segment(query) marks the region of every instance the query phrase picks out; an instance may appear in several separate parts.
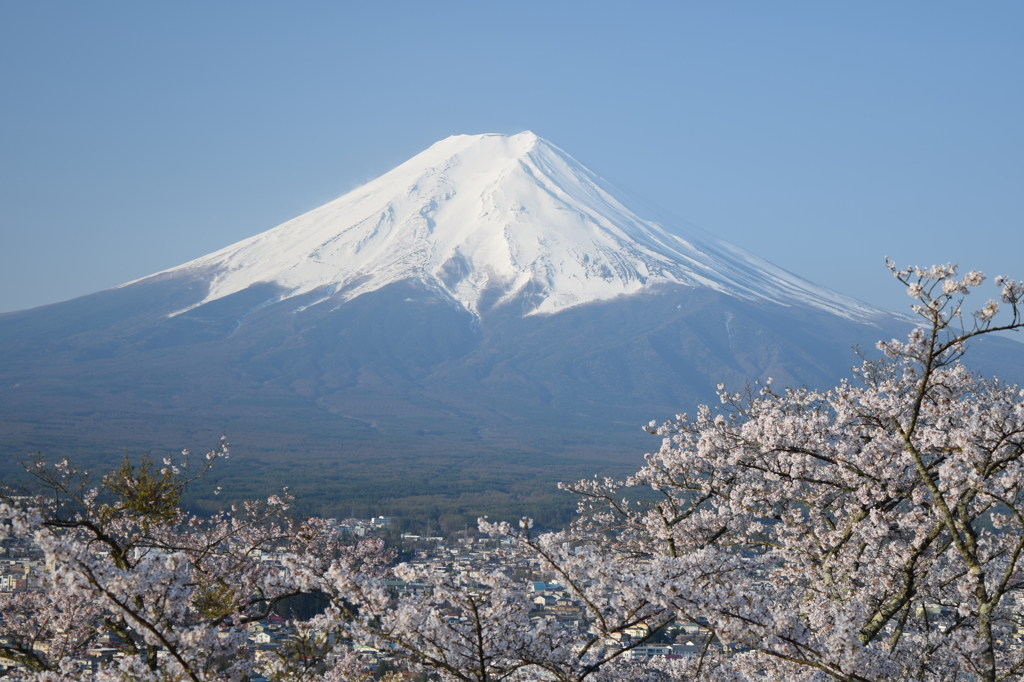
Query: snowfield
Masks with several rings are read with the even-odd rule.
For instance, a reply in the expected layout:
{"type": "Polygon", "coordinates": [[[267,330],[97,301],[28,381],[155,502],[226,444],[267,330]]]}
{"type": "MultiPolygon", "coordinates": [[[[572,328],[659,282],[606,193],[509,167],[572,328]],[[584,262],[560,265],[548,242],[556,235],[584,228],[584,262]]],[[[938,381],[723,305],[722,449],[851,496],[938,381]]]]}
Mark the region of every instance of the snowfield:
{"type": "Polygon", "coordinates": [[[160,274],[189,272],[210,282],[209,294],[193,308],[266,281],[278,284],[287,298],[321,290],[323,300],[348,300],[398,281],[418,279],[430,288],[445,293],[476,316],[515,298],[525,301],[525,314],[548,314],[583,304],[638,293],[663,283],[710,288],[743,299],[807,305],[858,321],[866,321],[886,313],[856,300],[808,282],[733,245],[683,225],[670,223],[647,213],[556,146],[528,131],[512,136],[494,134],[453,136],[441,141],[391,171],[329,203],[270,230],[160,274]]]}

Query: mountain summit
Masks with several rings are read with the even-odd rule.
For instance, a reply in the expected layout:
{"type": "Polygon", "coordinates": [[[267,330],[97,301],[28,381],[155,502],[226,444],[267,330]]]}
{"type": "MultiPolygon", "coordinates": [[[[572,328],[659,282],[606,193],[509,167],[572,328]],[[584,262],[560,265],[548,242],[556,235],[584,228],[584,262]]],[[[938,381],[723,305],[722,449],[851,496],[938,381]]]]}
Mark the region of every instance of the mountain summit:
{"type": "MultiPolygon", "coordinates": [[[[225,486],[245,495],[277,491],[285,481],[301,492],[309,509],[331,516],[383,513],[434,513],[459,508],[470,523],[479,514],[536,514],[538,507],[558,505],[553,483],[598,473],[617,476],[635,471],[644,452],[658,446],[636,426],[716,401],[719,382],[734,388],[770,376],[781,386],[833,387],[859,361],[851,347],[906,334],[906,319],[816,286],[732,245],[665,218],[607,184],[558,148],[530,133],[449,137],[366,185],[285,224],[178,267],[105,291],[30,310],[0,315],[0,470],[17,471],[16,459],[33,450],[106,469],[127,450],[163,456],[170,451],[206,447],[227,432],[238,454],[223,470],[225,486]]],[[[983,343],[972,351],[978,369],[1016,380],[1024,366],[1020,343],[989,338],[988,367],[983,343]]]]}
{"type": "Polygon", "coordinates": [[[637,293],[665,284],[708,288],[744,299],[810,306],[852,319],[867,320],[882,312],[801,279],[731,244],[683,227],[642,217],[641,210],[562,150],[528,131],[515,135],[459,135],[442,140],[386,174],[333,201],[270,230],[158,275],[190,273],[208,282],[207,296],[177,314],[261,283],[276,283],[282,300],[319,290],[322,296],[312,302],[348,300],[397,282],[413,279],[449,296],[476,316],[515,300],[527,315],[553,313],[575,306],[637,293]]]}

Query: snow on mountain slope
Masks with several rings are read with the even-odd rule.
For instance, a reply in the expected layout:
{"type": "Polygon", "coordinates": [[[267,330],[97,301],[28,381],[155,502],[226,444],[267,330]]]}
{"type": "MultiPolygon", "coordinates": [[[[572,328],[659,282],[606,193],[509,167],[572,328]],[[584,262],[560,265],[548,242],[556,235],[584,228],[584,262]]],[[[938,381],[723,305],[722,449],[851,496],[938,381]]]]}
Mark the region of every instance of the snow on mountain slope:
{"type": "Polygon", "coordinates": [[[855,320],[869,320],[883,311],[803,280],[735,246],[689,228],[645,219],[616,191],[560,149],[528,131],[517,135],[460,135],[442,140],[393,170],[331,202],[268,231],[162,273],[190,273],[210,281],[209,293],[199,305],[235,293],[257,282],[274,282],[286,291],[285,298],[324,288],[324,300],[335,295],[347,300],[398,281],[414,278],[449,295],[474,314],[526,294],[529,314],[554,313],[573,306],[639,292],[666,283],[711,288],[741,298],[812,306],[855,320]]]}

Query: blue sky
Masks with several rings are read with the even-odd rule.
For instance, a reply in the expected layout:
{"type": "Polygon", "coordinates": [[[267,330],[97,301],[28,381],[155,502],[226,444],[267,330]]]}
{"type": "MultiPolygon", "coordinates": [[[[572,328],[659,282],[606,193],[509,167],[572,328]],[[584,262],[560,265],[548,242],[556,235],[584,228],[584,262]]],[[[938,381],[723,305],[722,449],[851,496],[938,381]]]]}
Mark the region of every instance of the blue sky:
{"type": "Polygon", "coordinates": [[[0,20],[0,312],[30,307],[97,291],[187,261],[292,218],[363,183],[450,134],[532,130],[563,148],[604,178],[799,275],[872,303],[904,309],[909,301],[881,265],[884,256],[915,263],[958,261],[965,267],[1024,277],[1024,3],[632,3],[514,2],[242,3],[1,3],[0,20]]]}

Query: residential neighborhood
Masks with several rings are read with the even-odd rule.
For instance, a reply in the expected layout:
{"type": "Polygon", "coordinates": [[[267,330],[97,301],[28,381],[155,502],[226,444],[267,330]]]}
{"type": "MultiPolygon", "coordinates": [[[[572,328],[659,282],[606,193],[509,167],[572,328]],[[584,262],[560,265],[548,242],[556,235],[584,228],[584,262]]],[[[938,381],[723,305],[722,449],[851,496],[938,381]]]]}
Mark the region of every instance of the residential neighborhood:
{"type": "MultiPolygon", "coordinates": [[[[386,534],[396,554],[395,563],[401,562],[422,576],[446,576],[470,585],[488,575],[502,573],[517,583],[532,604],[530,618],[553,620],[582,643],[596,638],[580,601],[550,573],[544,570],[538,558],[517,552],[509,539],[497,540],[468,530],[445,537],[391,532],[392,518],[375,517],[368,519],[326,520],[340,539],[361,539],[386,534]]],[[[700,656],[710,647],[721,647],[703,624],[678,620],[654,633],[642,622],[599,639],[598,647],[606,656],[620,650],[623,661],[642,662],[660,658],[684,658],[700,656]]],[[[298,636],[296,624],[312,615],[308,604],[298,611],[286,603],[265,618],[248,623],[245,630],[248,642],[246,649],[257,666],[275,661],[298,636]]],[[[48,568],[39,548],[7,540],[0,547],[0,593],[38,592],[48,568]]],[[[378,676],[385,671],[400,675],[410,674],[404,658],[394,650],[374,648],[322,633],[333,647],[322,663],[329,664],[342,657],[354,656],[363,672],[378,676]]],[[[93,669],[122,657],[124,644],[114,633],[100,631],[89,642],[77,664],[93,669]]],[[[383,581],[394,597],[426,593],[434,588],[429,578],[412,581],[393,579],[383,581]]],[[[26,671],[14,663],[0,659],[0,677],[16,680],[26,671]]],[[[442,616],[454,624],[468,621],[470,617],[454,607],[442,616]]],[[[1024,625],[1006,645],[1011,651],[1024,647],[1024,625]]],[[[940,629],[947,614],[937,605],[926,609],[940,629]]],[[[284,555],[266,550],[259,559],[285,566],[284,555]]],[[[1024,603],[1017,602],[1016,609],[1024,621],[1024,603]]],[[[230,633],[226,625],[220,636],[227,637],[230,633]]],[[[0,644],[13,644],[6,638],[0,644]]],[[[254,677],[251,682],[266,678],[254,677]]]]}
{"type": "MultiPolygon", "coordinates": [[[[536,558],[527,558],[518,553],[508,540],[500,541],[467,531],[448,537],[388,533],[392,520],[386,516],[367,519],[326,520],[341,538],[359,539],[387,533],[400,560],[426,575],[444,575],[472,582],[487,574],[503,573],[519,584],[532,605],[531,618],[554,620],[568,631],[577,634],[582,642],[592,637],[583,607],[573,595],[550,574],[544,572],[536,558]]],[[[697,623],[674,623],[671,627],[653,634],[646,625],[638,624],[603,640],[601,644],[606,650],[623,649],[625,660],[643,661],[659,657],[683,657],[699,655],[709,640],[708,631],[697,623]]],[[[0,558],[0,592],[15,593],[41,589],[41,579],[48,569],[41,552],[32,546],[5,541],[0,558]]],[[[297,637],[294,622],[310,615],[293,612],[285,605],[263,619],[246,624],[248,650],[257,664],[273,661],[283,646],[297,637]]],[[[402,657],[390,650],[379,650],[344,640],[334,642],[331,658],[353,655],[358,659],[364,672],[375,673],[385,670],[399,673],[406,669],[402,657]]],[[[112,632],[98,632],[89,643],[79,664],[92,669],[121,657],[124,644],[112,632]]],[[[384,581],[395,597],[426,592],[433,588],[429,580],[410,582],[395,579],[384,581]]],[[[20,671],[15,663],[0,660],[0,676],[17,679],[20,671]]],[[[469,618],[454,607],[445,617],[456,623],[469,618]]],[[[279,562],[283,557],[267,551],[260,557],[262,561],[279,562]]]]}

